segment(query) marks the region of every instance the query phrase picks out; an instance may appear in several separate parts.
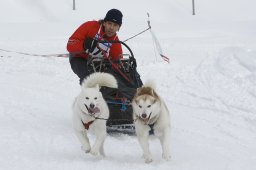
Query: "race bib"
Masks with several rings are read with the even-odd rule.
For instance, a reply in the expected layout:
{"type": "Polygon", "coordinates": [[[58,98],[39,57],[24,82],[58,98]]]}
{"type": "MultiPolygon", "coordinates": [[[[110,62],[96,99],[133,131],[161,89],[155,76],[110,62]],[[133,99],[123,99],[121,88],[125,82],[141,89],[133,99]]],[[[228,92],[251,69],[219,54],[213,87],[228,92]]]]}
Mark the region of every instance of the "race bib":
{"type": "MultiPolygon", "coordinates": [[[[90,51],[90,55],[93,57],[102,57],[104,56],[104,52],[108,57],[109,55],[110,48],[112,44],[113,43],[105,42],[103,43],[98,43],[98,46],[97,44],[91,53],[90,51]]],[[[105,40],[98,34],[96,34],[95,37],[96,40],[105,40]]]]}

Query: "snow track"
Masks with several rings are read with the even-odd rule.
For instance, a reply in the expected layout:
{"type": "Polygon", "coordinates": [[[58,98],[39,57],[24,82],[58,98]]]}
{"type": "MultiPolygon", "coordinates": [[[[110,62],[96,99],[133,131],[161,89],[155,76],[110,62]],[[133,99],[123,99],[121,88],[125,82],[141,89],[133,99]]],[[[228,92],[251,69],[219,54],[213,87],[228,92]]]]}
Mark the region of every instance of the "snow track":
{"type": "MultiPolygon", "coordinates": [[[[241,58],[247,58],[253,61],[254,57],[248,58],[253,53],[238,49],[229,48],[223,50],[216,56],[209,57],[196,68],[184,68],[177,65],[170,65],[162,63],[154,63],[147,65],[140,65],[139,68],[144,81],[156,77],[158,91],[167,102],[172,114],[172,154],[173,158],[171,162],[164,162],[161,158],[160,145],[156,139],[150,142],[155,161],[149,168],[154,170],[154,166],[165,169],[172,167],[177,170],[190,167],[202,169],[214,165],[213,169],[227,167],[236,167],[241,159],[248,156],[248,160],[242,161],[251,166],[255,163],[249,160],[254,159],[256,135],[255,98],[253,94],[255,90],[254,81],[250,78],[255,75],[253,62],[244,63],[241,58]],[[191,162],[184,162],[187,158],[191,162]],[[200,158],[205,162],[201,164],[200,158]],[[218,161],[218,166],[214,164],[218,161]]],[[[38,58],[12,54],[12,56],[0,58],[0,65],[1,69],[0,76],[5,78],[0,81],[1,94],[0,101],[0,123],[2,128],[0,128],[2,153],[12,160],[10,164],[2,163],[6,158],[0,160],[5,169],[9,169],[11,165],[19,160],[20,165],[11,169],[17,169],[21,167],[25,169],[32,169],[40,165],[42,169],[49,168],[58,168],[67,169],[72,168],[77,169],[85,163],[89,167],[95,167],[94,162],[98,161],[96,169],[103,167],[110,169],[116,168],[121,169],[133,168],[142,170],[144,166],[140,158],[141,152],[136,138],[131,136],[108,136],[106,143],[106,152],[108,156],[106,159],[94,157],[84,154],[79,148],[79,143],[73,134],[71,124],[71,104],[73,99],[79,91],[78,81],[71,71],[67,58],[38,58]],[[65,161],[62,165],[57,163],[65,161]]],[[[1,56],[7,55],[0,52],[1,56]]]]}
{"type": "MultiPolygon", "coordinates": [[[[99,5],[98,1],[91,1],[88,9],[88,2],[83,0],[77,0],[77,11],[72,11],[72,0],[45,0],[41,2],[29,0],[10,0],[1,2],[0,19],[0,164],[0,170],[59,170],[79,170],[83,169],[106,170],[157,170],[254,170],[256,165],[256,65],[255,0],[214,0],[199,0],[196,4],[196,16],[191,16],[191,1],[166,0],[156,1],[151,0],[125,1],[110,0],[104,5],[99,5]],[[128,44],[133,51],[138,63],[138,70],[144,83],[148,79],[156,80],[157,90],[166,102],[171,112],[171,152],[172,158],[170,162],[162,160],[160,142],[154,138],[149,142],[154,161],[148,165],[143,162],[141,149],[135,136],[107,136],[105,146],[106,158],[92,156],[83,152],[80,148],[80,144],[73,132],[71,122],[71,106],[74,98],[80,90],[79,81],[71,69],[67,58],[31,56],[25,54],[66,54],[66,43],[69,37],[77,27],[85,21],[102,18],[108,10],[114,7],[120,9],[124,15],[124,21],[119,34],[121,40],[128,38],[144,29],[147,25],[146,20],[146,12],[150,13],[152,28],[160,42],[164,53],[170,58],[170,64],[162,63],[160,57],[155,55],[153,44],[149,31],[129,41],[128,44]]],[[[92,134],[90,138],[95,138],[92,134]]]]}

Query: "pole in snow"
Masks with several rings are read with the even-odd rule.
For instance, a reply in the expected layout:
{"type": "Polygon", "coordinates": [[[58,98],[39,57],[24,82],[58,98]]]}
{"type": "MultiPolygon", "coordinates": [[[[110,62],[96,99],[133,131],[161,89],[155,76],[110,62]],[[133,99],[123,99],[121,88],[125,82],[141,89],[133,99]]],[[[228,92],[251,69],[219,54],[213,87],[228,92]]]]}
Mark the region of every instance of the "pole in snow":
{"type": "Polygon", "coordinates": [[[192,0],[192,15],[195,15],[195,4],[194,0],[192,0]]]}
{"type": "Polygon", "coordinates": [[[159,54],[162,58],[163,60],[169,63],[169,61],[170,59],[166,56],[163,54],[161,46],[156,36],[153,32],[151,28],[150,22],[149,13],[147,13],[148,17],[148,21],[146,22],[148,22],[148,26],[151,33],[153,39],[153,43],[154,43],[157,50],[159,54]]]}
{"type": "Polygon", "coordinates": [[[73,0],[73,10],[75,10],[76,9],[75,4],[75,0],[73,0]]]}

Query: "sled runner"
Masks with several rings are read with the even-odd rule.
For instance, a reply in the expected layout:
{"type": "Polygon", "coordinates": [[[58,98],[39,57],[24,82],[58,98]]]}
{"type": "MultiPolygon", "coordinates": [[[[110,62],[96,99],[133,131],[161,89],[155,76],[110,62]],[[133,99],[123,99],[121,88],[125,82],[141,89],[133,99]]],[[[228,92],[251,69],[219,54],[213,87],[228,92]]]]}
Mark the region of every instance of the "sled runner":
{"type": "MultiPolygon", "coordinates": [[[[98,58],[92,57],[88,60],[87,65],[88,71],[90,74],[94,72],[104,72],[112,74],[116,78],[118,82],[118,89],[114,89],[106,87],[102,87],[101,90],[102,94],[108,105],[110,113],[110,117],[107,121],[107,133],[116,133],[134,134],[135,130],[133,121],[132,110],[131,102],[135,93],[137,88],[142,86],[142,82],[138,73],[136,69],[137,65],[136,66],[136,61],[132,52],[128,45],[123,42],[119,41],[112,41],[109,43],[120,43],[127,48],[130,54],[123,54],[124,58],[118,61],[114,61],[110,60],[106,53],[102,49],[101,51],[104,57],[98,58]]],[[[99,41],[98,43],[104,43],[104,41],[99,41]]],[[[100,50],[101,49],[98,44],[97,46],[100,50]]]]}

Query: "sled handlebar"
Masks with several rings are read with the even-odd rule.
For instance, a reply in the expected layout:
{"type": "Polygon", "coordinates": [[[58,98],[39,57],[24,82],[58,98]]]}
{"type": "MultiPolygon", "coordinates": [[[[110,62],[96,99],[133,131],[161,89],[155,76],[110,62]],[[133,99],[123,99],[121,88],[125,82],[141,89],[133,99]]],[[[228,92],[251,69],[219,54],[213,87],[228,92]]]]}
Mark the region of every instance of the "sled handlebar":
{"type": "Polygon", "coordinates": [[[98,43],[119,43],[123,45],[127,48],[131,55],[131,58],[134,58],[133,52],[132,51],[128,45],[122,41],[113,40],[109,40],[109,41],[104,40],[102,41],[98,41],[98,43]]]}

